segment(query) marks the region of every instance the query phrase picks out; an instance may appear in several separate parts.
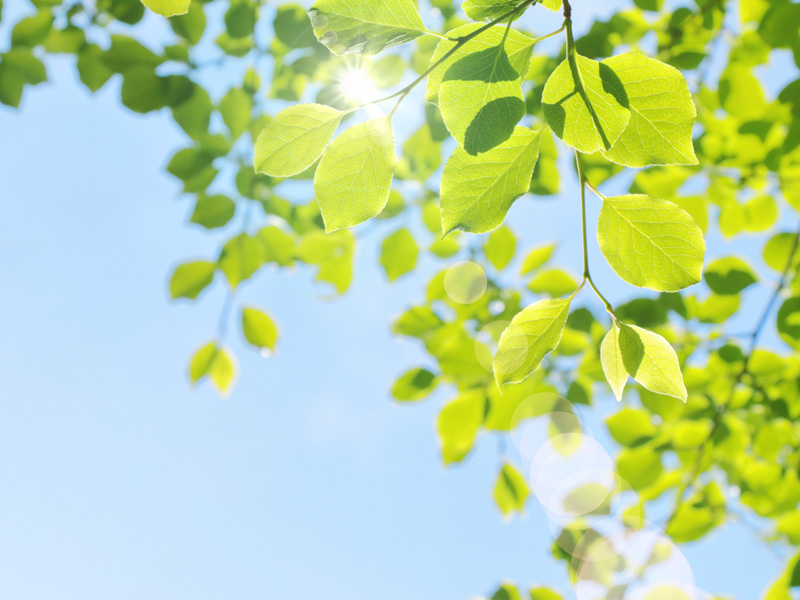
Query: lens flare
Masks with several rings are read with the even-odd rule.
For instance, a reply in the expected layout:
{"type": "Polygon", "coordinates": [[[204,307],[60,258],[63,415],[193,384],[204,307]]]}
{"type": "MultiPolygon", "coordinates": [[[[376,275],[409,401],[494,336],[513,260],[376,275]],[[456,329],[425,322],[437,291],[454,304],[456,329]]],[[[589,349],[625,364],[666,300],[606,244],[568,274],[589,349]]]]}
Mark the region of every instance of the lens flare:
{"type": "Polygon", "coordinates": [[[347,101],[355,105],[359,105],[376,99],[378,90],[375,82],[364,68],[358,67],[359,68],[350,67],[345,70],[338,83],[340,92],[347,101]]]}

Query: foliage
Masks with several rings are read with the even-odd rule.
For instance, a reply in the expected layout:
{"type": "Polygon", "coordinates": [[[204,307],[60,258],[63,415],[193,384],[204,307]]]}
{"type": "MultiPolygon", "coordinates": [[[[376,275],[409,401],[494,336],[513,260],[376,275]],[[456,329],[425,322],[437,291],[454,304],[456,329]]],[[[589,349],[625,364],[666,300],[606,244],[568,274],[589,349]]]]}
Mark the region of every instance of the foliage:
{"type": "MultiPolygon", "coordinates": [[[[590,404],[610,390],[625,405],[606,422],[619,450],[615,468],[626,485],[600,494],[596,487],[575,491],[563,506],[586,508],[587,499],[601,499],[588,513],[610,505],[610,495],[636,494],[625,521],[640,528],[650,507],[668,498],[675,506],[663,526],[675,542],[704,538],[741,506],[767,524],[766,542],[796,554],[800,538],[798,455],[800,404],[800,361],[787,350],[800,347],[800,231],[777,231],[779,213],[800,210],[800,80],[796,79],[770,100],[756,70],[782,54],[800,65],[800,5],[790,0],[741,0],[737,14],[726,0],[697,0],[665,13],[659,0],[635,0],[635,7],[593,24],[582,37],[574,37],[572,15],[583,7],[556,0],[465,0],[462,12],[448,0],[430,0],[443,34],[429,30],[413,0],[318,0],[309,10],[287,2],[272,9],[253,0],[146,0],[144,6],[168,19],[172,33],[154,50],[143,25],[155,19],[138,0],[102,0],[92,3],[33,0],[30,13],[12,27],[9,49],[0,55],[0,102],[16,108],[29,87],[44,83],[49,54],[73,54],[79,79],[92,93],[121,78],[121,103],[138,114],[168,109],[188,140],[166,166],[193,203],[191,223],[226,235],[218,256],[190,260],[176,267],[168,284],[173,299],[197,300],[215,281],[229,288],[218,335],[195,351],[188,369],[192,383],[207,378],[222,393],[229,393],[236,376],[235,361],[223,337],[236,307],[243,338],[257,351],[268,355],[278,347],[278,327],[263,308],[239,305],[238,291],[268,265],[284,271],[305,264],[340,295],[351,285],[356,238],[349,229],[366,221],[419,215],[420,226],[406,220],[383,240],[380,263],[390,282],[414,270],[423,253],[449,262],[430,282],[423,303],[410,308],[392,324],[396,333],[419,341],[435,365],[408,369],[391,388],[397,402],[415,403],[442,389],[453,394],[436,421],[445,464],[465,460],[483,430],[506,436],[525,418],[541,416],[562,405],[546,402],[529,409],[525,399],[563,395],[573,404],[590,404]],[[519,244],[506,219],[513,204],[525,195],[554,196],[569,173],[559,171],[558,156],[574,157],[583,217],[582,230],[566,234],[560,243],[583,243],[584,269],[580,279],[550,264],[557,245],[539,245],[525,254],[519,276],[511,273],[519,244]],[[602,201],[596,239],[603,257],[622,281],[646,291],[615,307],[590,273],[586,188],[602,201]],[[763,276],[739,256],[719,256],[704,267],[706,238],[716,227],[726,239],[753,233],[766,235],[762,260],[773,272],[763,276]],[[420,102],[424,92],[424,120],[415,132],[403,130],[396,144],[393,119],[401,102],[420,102]],[[545,10],[563,13],[562,28],[537,38],[521,26],[523,15],[545,10]],[[206,91],[209,70],[219,65],[237,74],[237,84],[219,93],[206,91]],[[284,178],[315,183],[305,205],[282,198],[284,178]],[[742,300],[767,289],[766,306],[741,314],[742,300]],[[541,43],[563,33],[564,45],[549,55],[541,43]],[[768,349],[760,341],[772,329],[785,347],[768,349]],[[597,189],[609,181],[624,194],[607,198],[597,189]],[[597,315],[586,291],[594,291],[608,315],[597,315]],[[751,324],[743,337],[727,326],[734,319],[751,324]],[[477,245],[460,233],[489,235],[477,245]],[[717,79],[713,66],[719,55],[725,64],[717,79]],[[396,100],[388,114],[378,107],[396,100]]],[[[523,510],[532,493],[517,467],[503,460],[493,494],[504,516],[523,510]]],[[[585,519],[564,525],[553,553],[567,561],[574,577],[580,568],[572,539],[595,535],[585,519]]],[[[800,582],[796,557],[766,596],[784,599],[800,582]]],[[[550,435],[569,454],[571,431],[553,416],[550,435]]],[[[516,586],[503,583],[492,598],[522,598],[516,586]]],[[[529,591],[532,600],[561,597],[545,587],[529,591]]],[[[648,598],[676,596],[656,589],[648,598]]]]}

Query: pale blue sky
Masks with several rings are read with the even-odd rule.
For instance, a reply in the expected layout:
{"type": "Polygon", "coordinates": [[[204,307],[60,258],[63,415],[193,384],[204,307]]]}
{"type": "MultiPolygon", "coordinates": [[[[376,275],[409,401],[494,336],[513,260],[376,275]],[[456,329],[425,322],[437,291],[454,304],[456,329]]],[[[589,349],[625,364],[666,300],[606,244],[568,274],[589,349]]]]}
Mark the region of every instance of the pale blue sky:
{"type": "MultiPolygon", "coordinates": [[[[186,225],[191,205],[163,169],[169,156],[185,143],[166,113],[139,117],[120,107],[117,79],[93,97],[79,85],[68,58],[50,62],[51,83],[26,92],[21,111],[0,108],[2,205],[0,232],[0,379],[0,596],[17,600],[200,600],[296,597],[335,600],[370,597],[382,600],[461,600],[490,592],[500,579],[567,587],[564,566],[550,558],[551,534],[535,502],[526,518],[504,524],[490,498],[498,461],[496,441],[486,436],[465,465],[445,471],[439,459],[433,423],[446,393],[414,407],[398,407],[387,396],[393,378],[406,368],[428,362],[417,346],[391,337],[389,321],[423,294],[425,281],[441,264],[425,258],[417,274],[387,285],[375,257],[386,225],[366,235],[359,247],[356,281],[345,297],[325,303],[307,268],[287,275],[264,271],[243,292],[244,301],[264,307],[277,318],[283,334],[279,354],[266,360],[248,351],[231,335],[242,372],[234,395],[224,402],[205,386],[191,390],[184,375],[190,351],[213,336],[223,299],[222,285],[192,305],[169,303],[165,289],[168,272],[181,259],[214,255],[222,239],[186,225]]],[[[755,599],[779,567],[742,526],[728,525],[700,544],[685,547],[700,588],[755,599]]],[[[579,222],[574,183],[568,182],[557,201],[521,200],[508,220],[526,246],[576,231],[579,222]]],[[[633,295],[593,253],[593,268],[616,300],[633,295]]],[[[3,11],[3,40],[12,17],[30,9],[19,0],[10,0],[3,11]]],[[[580,272],[580,247],[562,248],[558,262],[580,272]]],[[[756,237],[737,244],[759,266],[756,237]]],[[[756,292],[745,304],[755,312],[764,302],[764,295],[756,292]]],[[[615,409],[612,398],[604,398],[595,415],[615,409]]],[[[714,235],[708,257],[726,252],[714,235]]],[[[617,4],[598,3],[597,12],[609,14],[617,4]]],[[[579,27],[589,19],[588,6],[578,17],[579,27]]]]}

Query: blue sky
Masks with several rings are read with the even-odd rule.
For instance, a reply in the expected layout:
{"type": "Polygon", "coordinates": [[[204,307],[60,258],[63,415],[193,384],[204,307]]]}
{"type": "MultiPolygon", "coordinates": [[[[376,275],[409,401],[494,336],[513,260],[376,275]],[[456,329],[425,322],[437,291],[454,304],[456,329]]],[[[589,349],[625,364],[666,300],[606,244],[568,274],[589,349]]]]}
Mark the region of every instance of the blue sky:
{"type": "MultiPolygon", "coordinates": [[[[141,118],[121,108],[116,79],[94,97],[78,85],[71,61],[57,58],[50,65],[51,84],[27,92],[20,111],[0,107],[2,204],[0,227],[0,378],[0,597],[25,600],[182,599],[317,597],[338,600],[367,596],[387,600],[458,600],[489,593],[499,580],[551,584],[566,590],[564,567],[550,558],[551,532],[535,501],[524,519],[503,523],[490,495],[499,460],[495,439],[484,437],[466,464],[445,471],[439,457],[433,423],[446,393],[415,407],[397,407],[387,396],[393,377],[426,359],[417,346],[391,337],[389,321],[422,295],[426,278],[442,266],[426,258],[417,273],[388,286],[376,262],[384,226],[366,235],[359,249],[356,280],[346,296],[327,303],[307,268],[287,275],[266,271],[244,290],[244,301],[264,307],[278,320],[283,334],[279,354],[266,360],[245,350],[233,334],[241,374],[234,396],[223,402],[208,387],[189,388],[184,373],[190,351],[213,336],[223,301],[222,285],[192,305],[169,303],[165,286],[171,266],[182,259],[214,255],[221,240],[186,224],[191,206],[163,169],[170,155],[185,143],[165,113],[141,118]]],[[[728,525],[700,544],[684,547],[700,588],[755,599],[779,566],[742,526],[728,525]]],[[[556,201],[518,201],[508,220],[526,247],[576,230],[579,223],[573,182],[556,201]]],[[[593,251],[593,268],[617,301],[631,295],[593,251]]],[[[563,247],[557,261],[580,272],[580,247],[563,247]]],[[[733,247],[759,265],[759,239],[750,238],[733,247]]],[[[12,16],[28,9],[17,0],[6,3],[3,32],[12,16]]],[[[604,398],[590,421],[615,408],[612,398],[604,398]]],[[[729,251],[713,238],[708,258],[729,251]]],[[[745,305],[757,311],[765,297],[757,293],[745,305]]],[[[616,3],[602,3],[598,10],[608,15],[616,3]]],[[[591,203],[592,220],[600,205],[591,203]]],[[[581,28],[591,16],[578,17],[581,28]]]]}

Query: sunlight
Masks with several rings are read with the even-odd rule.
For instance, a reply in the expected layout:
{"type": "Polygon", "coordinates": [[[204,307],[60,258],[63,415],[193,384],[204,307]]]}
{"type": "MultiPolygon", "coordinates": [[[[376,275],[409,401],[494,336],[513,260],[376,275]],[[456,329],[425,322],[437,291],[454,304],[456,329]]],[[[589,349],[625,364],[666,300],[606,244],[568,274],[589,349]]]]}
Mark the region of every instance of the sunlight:
{"type": "Polygon", "coordinates": [[[350,67],[346,70],[339,81],[340,93],[350,102],[357,105],[363,104],[377,98],[377,91],[376,82],[369,75],[363,67],[357,68],[350,67]]]}

